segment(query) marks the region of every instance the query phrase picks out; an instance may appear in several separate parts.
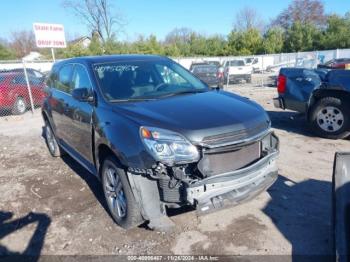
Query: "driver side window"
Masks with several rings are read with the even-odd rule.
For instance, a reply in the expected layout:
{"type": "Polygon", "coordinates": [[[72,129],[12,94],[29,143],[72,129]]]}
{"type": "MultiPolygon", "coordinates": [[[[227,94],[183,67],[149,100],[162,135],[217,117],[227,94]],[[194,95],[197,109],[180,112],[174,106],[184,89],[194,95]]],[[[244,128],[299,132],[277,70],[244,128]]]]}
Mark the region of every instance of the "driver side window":
{"type": "Polygon", "coordinates": [[[87,71],[84,66],[77,64],[76,63],[74,70],[74,74],[72,83],[73,87],[73,89],[86,88],[91,89],[91,84],[89,76],[87,71]]]}

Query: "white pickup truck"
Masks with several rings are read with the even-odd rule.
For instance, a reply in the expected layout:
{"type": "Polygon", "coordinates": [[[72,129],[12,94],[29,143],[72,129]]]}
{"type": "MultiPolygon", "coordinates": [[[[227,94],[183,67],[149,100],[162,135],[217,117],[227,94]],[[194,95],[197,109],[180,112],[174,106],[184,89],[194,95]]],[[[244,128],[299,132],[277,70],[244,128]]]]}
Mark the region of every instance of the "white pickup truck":
{"type": "Polygon", "coordinates": [[[238,59],[234,60],[229,60],[225,62],[224,67],[225,77],[225,81],[234,82],[238,82],[242,80],[244,80],[249,83],[251,83],[251,77],[253,70],[252,66],[251,65],[247,65],[244,59],[238,59]]]}

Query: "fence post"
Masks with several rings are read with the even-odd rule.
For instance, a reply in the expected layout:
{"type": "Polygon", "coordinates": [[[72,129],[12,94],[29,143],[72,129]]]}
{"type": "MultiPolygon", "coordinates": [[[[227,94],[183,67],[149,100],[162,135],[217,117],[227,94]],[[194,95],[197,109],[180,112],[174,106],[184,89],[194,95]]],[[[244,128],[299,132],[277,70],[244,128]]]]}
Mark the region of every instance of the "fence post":
{"type": "MultiPolygon", "coordinates": [[[[227,76],[226,90],[226,92],[229,86],[229,80],[230,82],[229,78],[230,74],[229,76],[229,66],[225,68],[224,69],[224,74],[225,76],[225,72],[227,68],[227,75],[226,78],[227,76]]],[[[230,63],[230,61],[227,62],[230,63]]]]}
{"type": "Polygon", "coordinates": [[[25,77],[28,91],[30,102],[32,114],[34,114],[34,106],[33,101],[31,88],[27,72],[25,64],[25,62],[23,59],[22,61],[24,72],[25,77]]]}
{"type": "Polygon", "coordinates": [[[262,76],[261,81],[262,79],[261,84],[263,88],[264,86],[264,56],[265,55],[261,56],[262,60],[262,67],[261,74],[262,76]]]}

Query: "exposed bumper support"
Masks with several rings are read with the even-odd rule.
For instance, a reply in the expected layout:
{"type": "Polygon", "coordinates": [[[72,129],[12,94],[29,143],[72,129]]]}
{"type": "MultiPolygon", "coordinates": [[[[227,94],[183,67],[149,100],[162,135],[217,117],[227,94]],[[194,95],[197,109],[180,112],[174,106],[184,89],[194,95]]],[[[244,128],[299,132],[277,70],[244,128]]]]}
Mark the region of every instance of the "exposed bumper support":
{"type": "Polygon", "coordinates": [[[276,97],[278,98],[273,98],[273,103],[275,108],[278,108],[285,109],[285,106],[284,99],[280,97],[276,97]]]}
{"type": "Polygon", "coordinates": [[[277,177],[278,173],[276,162],[276,158],[279,152],[275,152],[252,165],[246,168],[226,174],[219,175],[203,180],[198,183],[193,185],[187,189],[187,200],[192,204],[197,204],[197,211],[206,212],[214,208],[220,208],[225,206],[228,204],[233,205],[248,199],[258,194],[273,184],[277,177]]]}

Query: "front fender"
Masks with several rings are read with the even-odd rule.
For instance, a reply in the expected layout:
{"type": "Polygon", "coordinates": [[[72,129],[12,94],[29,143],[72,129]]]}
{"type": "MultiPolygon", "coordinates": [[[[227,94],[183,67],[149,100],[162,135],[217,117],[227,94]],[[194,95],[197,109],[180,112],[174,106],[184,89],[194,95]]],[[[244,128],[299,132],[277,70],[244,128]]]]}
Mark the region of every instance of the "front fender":
{"type": "Polygon", "coordinates": [[[139,126],[134,123],[126,123],[126,121],[119,118],[120,121],[116,121],[112,124],[108,122],[105,122],[95,128],[95,158],[99,164],[99,151],[102,146],[107,146],[115,155],[123,166],[144,169],[150,168],[156,163],[152,156],[147,152],[140,138],[139,133],[139,126]]]}

